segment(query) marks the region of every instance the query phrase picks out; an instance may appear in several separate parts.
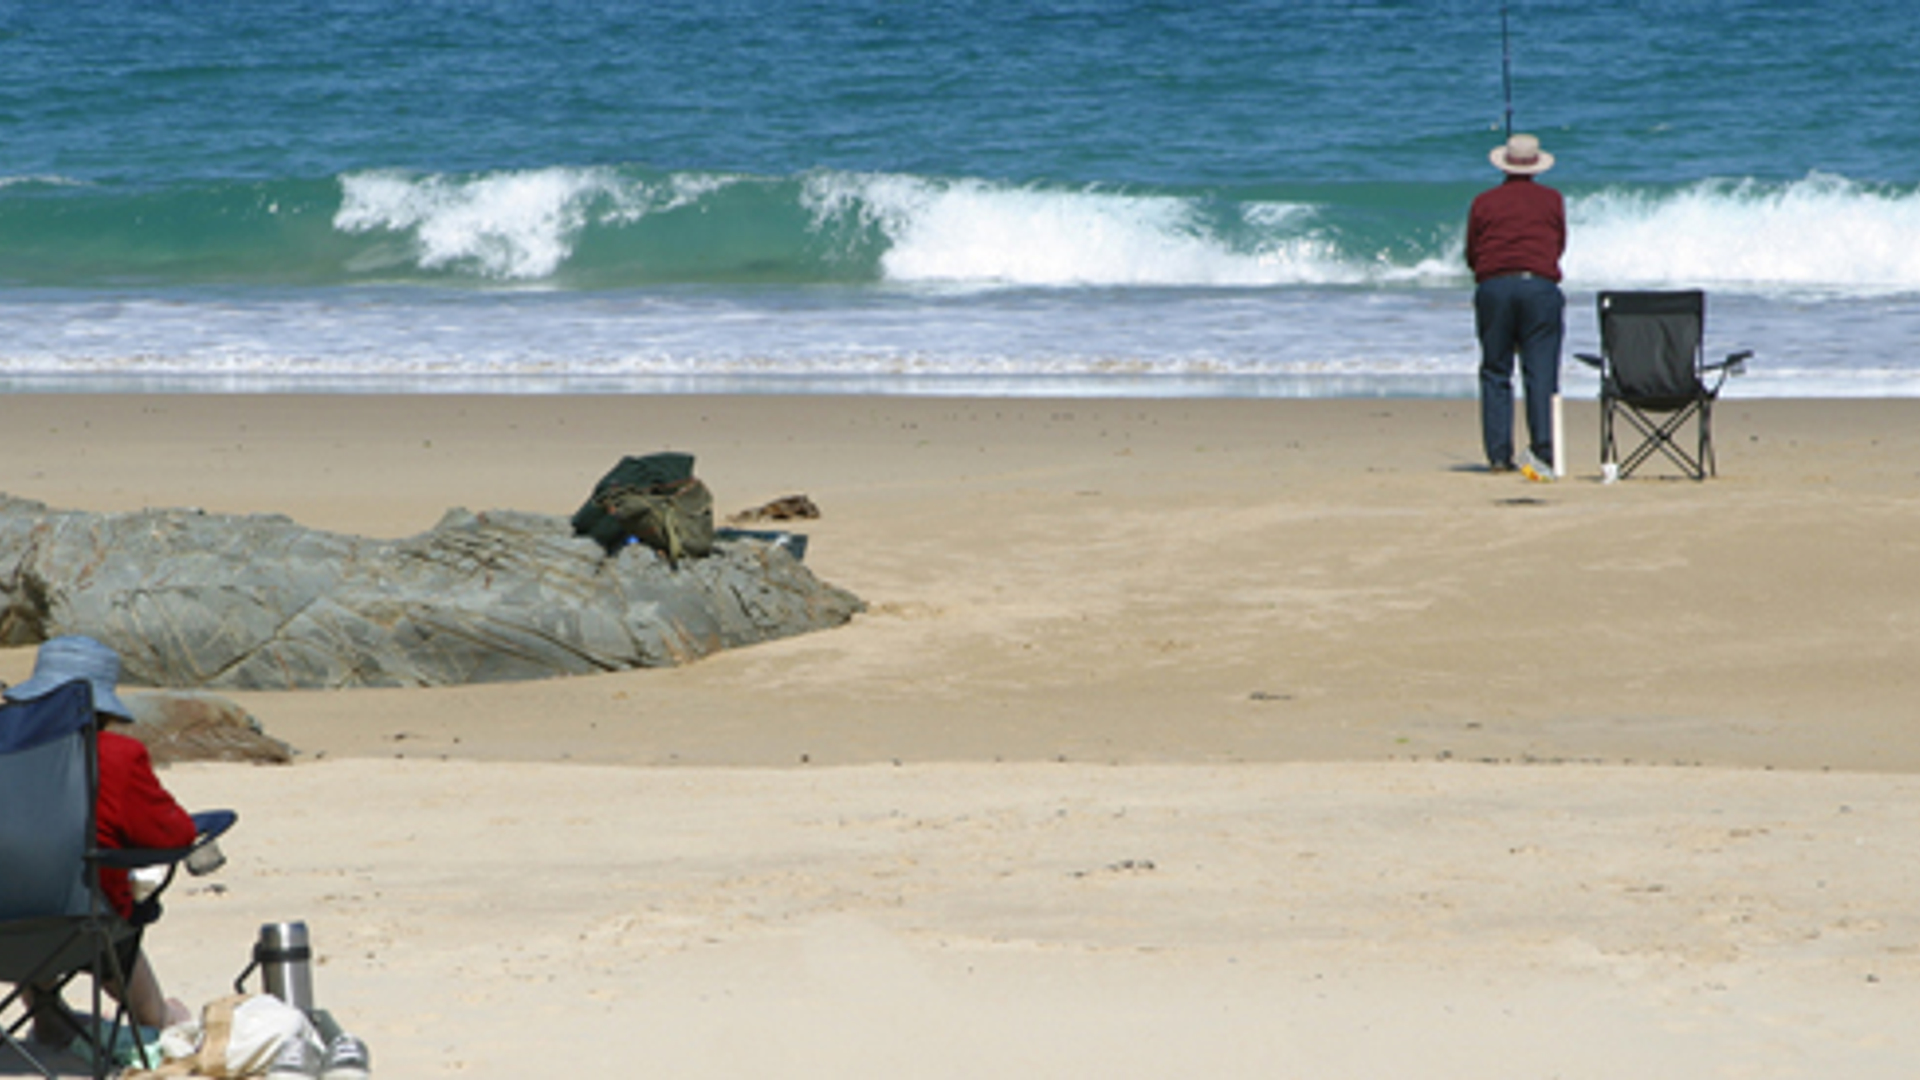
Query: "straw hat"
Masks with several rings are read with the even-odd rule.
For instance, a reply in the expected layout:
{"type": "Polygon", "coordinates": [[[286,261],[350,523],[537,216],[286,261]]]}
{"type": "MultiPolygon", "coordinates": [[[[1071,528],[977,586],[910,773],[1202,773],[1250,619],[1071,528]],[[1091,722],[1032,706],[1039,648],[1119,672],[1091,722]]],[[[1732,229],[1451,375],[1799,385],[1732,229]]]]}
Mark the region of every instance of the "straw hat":
{"type": "Polygon", "coordinates": [[[91,686],[94,710],[133,720],[133,713],[114,693],[121,667],[116,651],[91,638],[82,636],[62,636],[45,641],[38,650],[32,676],[24,682],[6,689],[3,693],[8,700],[29,701],[45,696],[66,683],[84,678],[91,686]]]}
{"type": "Polygon", "coordinates": [[[1553,166],[1555,160],[1553,155],[1541,149],[1537,137],[1530,134],[1513,134],[1504,145],[1493,149],[1490,153],[1490,160],[1494,166],[1511,175],[1532,175],[1545,172],[1553,166]]]}

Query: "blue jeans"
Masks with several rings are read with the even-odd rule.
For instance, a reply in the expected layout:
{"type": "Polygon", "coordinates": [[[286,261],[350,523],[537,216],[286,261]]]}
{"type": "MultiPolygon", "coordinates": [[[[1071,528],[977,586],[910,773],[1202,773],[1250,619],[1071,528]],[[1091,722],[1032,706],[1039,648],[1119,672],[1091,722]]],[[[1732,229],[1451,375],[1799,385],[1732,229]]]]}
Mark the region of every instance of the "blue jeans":
{"type": "Polygon", "coordinates": [[[1558,393],[1559,362],[1564,332],[1564,295],[1557,284],[1544,278],[1511,276],[1491,279],[1478,285],[1474,298],[1476,329],[1481,347],[1479,382],[1484,447],[1490,466],[1501,467],[1513,465],[1513,374],[1515,353],[1520,356],[1530,449],[1541,464],[1553,464],[1552,397],[1558,393]]]}

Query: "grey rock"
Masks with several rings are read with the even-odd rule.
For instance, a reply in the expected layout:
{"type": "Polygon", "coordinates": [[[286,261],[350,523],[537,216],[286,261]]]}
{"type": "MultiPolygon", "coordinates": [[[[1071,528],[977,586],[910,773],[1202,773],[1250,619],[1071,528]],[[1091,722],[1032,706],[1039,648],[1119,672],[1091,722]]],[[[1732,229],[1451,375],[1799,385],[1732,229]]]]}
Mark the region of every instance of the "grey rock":
{"type": "Polygon", "coordinates": [[[146,745],[155,764],[169,764],[192,761],[215,761],[283,764],[292,761],[292,749],[284,742],[266,734],[258,720],[232,700],[206,691],[125,691],[121,696],[133,714],[135,723],[123,730],[146,745]]]}
{"type": "Polygon", "coordinates": [[[781,545],[744,537],[722,538],[712,556],[673,567],[648,547],[631,545],[609,558],[594,541],[574,536],[565,518],[507,510],[477,513],[455,508],[425,534],[391,541],[310,530],[281,515],[221,515],[186,508],[103,514],[61,510],[0,494],[0,644],[25,645],[61,634],[89,634],[118,650],[128,684],[186,688],[271,689],[457,685],[681,664],[719,650],[841,625],[865,606],[855,595],[818,580],[781,545]]]}

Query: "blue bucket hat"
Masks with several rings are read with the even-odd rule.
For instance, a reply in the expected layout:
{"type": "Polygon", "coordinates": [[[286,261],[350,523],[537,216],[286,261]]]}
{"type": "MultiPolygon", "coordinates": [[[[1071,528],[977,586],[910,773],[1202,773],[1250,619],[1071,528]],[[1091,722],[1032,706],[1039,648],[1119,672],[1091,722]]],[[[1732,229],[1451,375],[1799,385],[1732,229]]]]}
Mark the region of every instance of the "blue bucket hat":
{"type": "Polygon", "coordinates": [[[82,678],[90,684],[94,710],[132,720],[134,715],[115,693],[120,670],[120,661],[115,651],[94,639],[83,636],[62,636],[45,641],[38,650],[32,676],[24,682],[6,689],[3,694],[8,700],[31,701],[50,693],[60,686],[82,678]]]}

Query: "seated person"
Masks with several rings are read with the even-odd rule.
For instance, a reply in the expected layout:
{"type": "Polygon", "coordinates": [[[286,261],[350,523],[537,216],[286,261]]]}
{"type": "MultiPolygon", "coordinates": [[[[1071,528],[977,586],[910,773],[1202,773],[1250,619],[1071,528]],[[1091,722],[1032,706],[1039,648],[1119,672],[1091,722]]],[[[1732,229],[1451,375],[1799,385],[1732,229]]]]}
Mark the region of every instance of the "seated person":
{"type": "MultiPolygon", "coordinates": [[[[51,639],[40,646],[32,678],[3,692],[6,700],[32,701],[71,681],[84,678],[90,685],[98,724],[99,787],[96,808],[96,845],[102,848],[176,849],[190,846],[198,834],[192,818],[159,783],[144,743],[114,729],[134,722],[129,709],[115,693],[120,663],[114,650],[88,637],[70,636],[51,639]]],[[[150,963],[142,953],[134,955],[128,968],[125,1002],[134,1021],[146,1027],[163,1028],[192,1017],[184,1003],[165,997],[150,963]]],[[[126,870],[101,869],[101,887],[109,903],[121,917],[140,925],[157,917],[157,905],[135,905],[126,870]]],[[[65,1045],[73,1035],[57,1001],[38,1000],[28,995],[35,1022],[35,1038],[46,1044],[65,1045]]]]}

